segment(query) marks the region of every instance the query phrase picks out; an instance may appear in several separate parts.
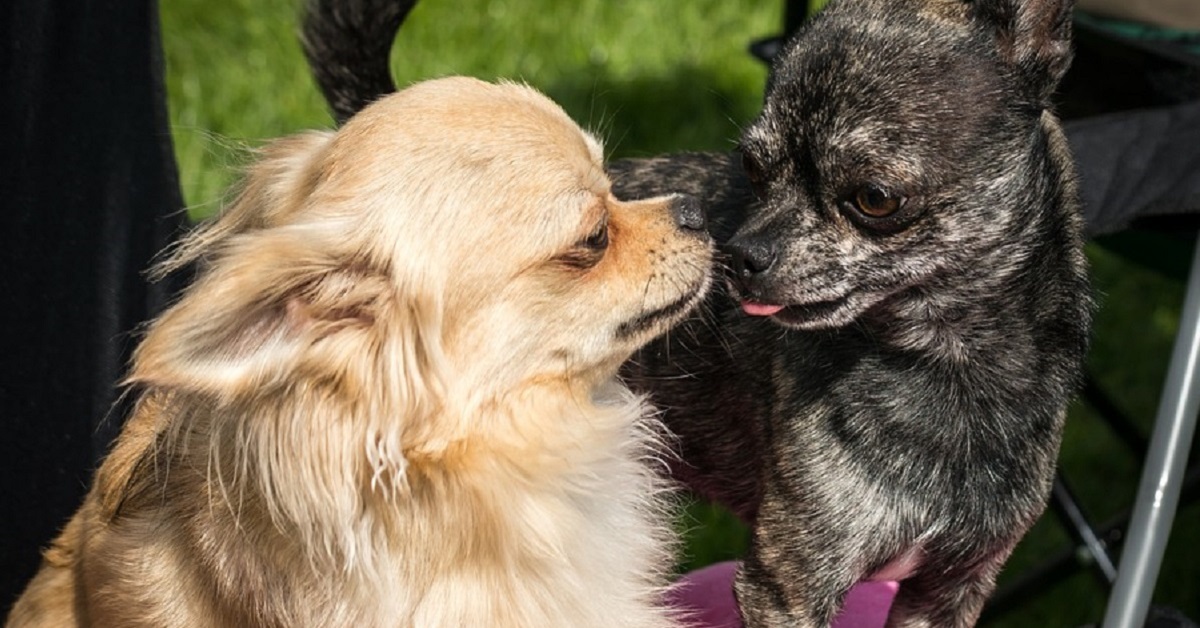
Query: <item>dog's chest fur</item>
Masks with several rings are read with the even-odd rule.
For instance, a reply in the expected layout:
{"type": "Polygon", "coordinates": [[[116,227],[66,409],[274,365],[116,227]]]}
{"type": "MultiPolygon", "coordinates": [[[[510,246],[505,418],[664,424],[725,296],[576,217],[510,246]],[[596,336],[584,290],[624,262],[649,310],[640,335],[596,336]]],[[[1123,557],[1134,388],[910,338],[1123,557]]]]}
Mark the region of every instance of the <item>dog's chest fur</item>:
{"type": "Polygon", "coordinates": [[[87,502],[57,541],[23,611],[46,620],[51,612],[64,624],[130,626],[548,626],[552,625],[669,627],[677,624],[659,602],[661,575],[670,566],[671,532],[665,525],[667,486],[650,464],[658,439],[652,427],[632,421],[645,407],[625,391],[618,403],[590,420],[607,425],[587,447],[563,448],[514,460],[481,454],[449,473],[411,464],[409,486],[398,495],[377,494],[348,516],[312,492],[304,511],[273,521],[255,479],[215,468],[227,461],[208,458],[203,428],[185,445],[158,447],[154,411],[172,412],[147,400],[107,462],[87,502]],[[48,595],[73,595],[80,596],[70,605],[49,604],[48,595]],[[293,519],[307,516],[310,529],[301,533],[293,519]],[[177,496],[206,494],[207,500],[183,500],[177,496]],[[70,619],[57,615],[72,608],[70,619]]]}

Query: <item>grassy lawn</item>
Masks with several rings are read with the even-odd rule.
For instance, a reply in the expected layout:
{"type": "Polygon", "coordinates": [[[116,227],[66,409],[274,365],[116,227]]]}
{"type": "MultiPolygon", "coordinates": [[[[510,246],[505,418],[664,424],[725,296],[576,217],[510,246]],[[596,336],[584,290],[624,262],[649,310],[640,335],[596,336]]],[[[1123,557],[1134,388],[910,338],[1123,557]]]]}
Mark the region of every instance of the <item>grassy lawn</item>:
{"type": "MultiPolygon", "coordinates": [[[[726,149],[759,107],[766,69],[744,52],[749,38],[774,32],[780,10],[771,3],[751,9],[720,1],[690,2],[682,12],[662,3],[640,2],[495,0],[490,2],[425,2],[416,7],[394,49],[394,74],[399,85],[450,74],[523,80],[547,93],[583,125],[606,138],[610,157],[637,156],[684,149],[726,149]]],[[[327,127],[332,123],[310,78],[295,36],[298,1],[290,0],[172,0],[161,4],[172,119],[185,196],[197,218],[210,214],[226,185],[233,179],[243,146],[305,128],[327,127]]]]}
{"type": "MultiPolygon", "coordinates": [[[[394,48],[394,72],[400,84],[450,74],[522,79],[556,99],[575,119],[607,138],[610,157],[641,156],[679,150],[726,149],[759,107],[766,71],[745,49],[750,40],[775,33],[781,23],[781,3],[739,3],[711,0],[682,3],[587,0],[426,1],[415,10],[394,48]]],[[[269,138],[309,128],[327,128],[332,124],[304,63],[295,35],[298,3],[292,0],[170,0],[161,4],[173,133],[183,189],[193,217],[202,218],[214,212],[249,148],[269,138]]],[[[1091,366],[1099,378],[1146,430],[1153,415],[1181,300],[1180,280],[1130,263],[1102,247],[1090,249],[1101,308],[1091,366]]],[[[1072,411],[1062,463],[1094,518],[1104,521],[1129,504],[1137,483],[1137,460],[1114,440],[1091,412],[1081,406],[1072,411]]],[[[1046,590],[1034,601],[988,625],[1020,627],[1070,627],[1100,620],[1106,593],[1090,574],[1082,573],[1046,590]]],[[[1200,574],[1200,510],[1193,506],[1180,512],[1159,591],[1161,601],[1185,608],[1192,617],[1200,616],[1196,593],[1200,574]]],[[[680,568],[686,569],[735,555],[743,548],[743,531],[720,509],[697,504],[681,522],[690,542],[680,568]]],[[[1066,538],[1048,515],[1015,555],[1005,578],[1061,547],[1066,538]]],[[[1134,243],[1159,258],[1182,247],[1155,241],[1134,243]]]]}

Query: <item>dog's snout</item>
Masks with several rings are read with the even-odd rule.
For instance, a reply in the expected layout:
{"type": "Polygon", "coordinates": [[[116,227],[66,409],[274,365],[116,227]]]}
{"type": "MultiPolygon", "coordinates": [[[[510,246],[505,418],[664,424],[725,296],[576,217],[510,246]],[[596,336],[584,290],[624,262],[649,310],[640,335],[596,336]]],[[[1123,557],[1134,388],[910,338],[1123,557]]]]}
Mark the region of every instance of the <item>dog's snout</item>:
{"type": "Polygon", "coordinates": [[[676,225],[682,229],[694,231],[705,231],[707,227],[707,222],[702,205],[695,197],[684,195],[677,195],[671,206],[671,213],[676,225]]]}
{"type": "Polygon", "coordinates": [[[728,247],[732,257],[733,269],[739,277],[746,279],[765,272],[770,269],[778,255],[772,242],[762,238],[747,238],[730,242],[728,247]]]}

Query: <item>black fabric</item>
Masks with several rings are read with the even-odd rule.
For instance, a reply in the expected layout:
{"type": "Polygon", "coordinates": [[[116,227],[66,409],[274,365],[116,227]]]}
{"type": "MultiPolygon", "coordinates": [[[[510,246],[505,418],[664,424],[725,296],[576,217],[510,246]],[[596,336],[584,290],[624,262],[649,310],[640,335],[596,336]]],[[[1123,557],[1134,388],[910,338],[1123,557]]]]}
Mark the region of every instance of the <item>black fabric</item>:
{"type": "Polygon", "coordinates": [[[105,422],[116,396],[114,385],[126,364],[132,341],[130,332],[164,304],[167,286],[148,286],[140,274],[181,225],[184,217],[167,122],[157,8],[154,0],[8,0],[0,4],[0,70],[3,87],[0,110],[0,292],[3,296],[0,351],[0,536],[0,612],[5,612],[39,564],[39,549],[51,539],[81,501],[91,470],[119,426],[117,418],[105,422]]]}
{"type": "MultiPolygon", "coordinates": [[[[1136,223],[1152,224],[1155,218],[1183,215],[1195,217],[1200,208],[1200,101],[1176,106],[1107,115],[1067,122],[1066,129],[1069,143],[1077,162],[1088,232],[1093,236],[1115,233],[1136,223]]],[[[1172,228],[1180,228],[1176,221],[1172,228]]]]}
{"type": "Polygon", "coordinates": [[[1139,41],[1102,30],[1085,22],[1076,24],[1076,58],[1062,85],[1059,107],[1080,178],[1082,197],[1089,235],[1110,234],[1134,225],[1168,226],[1172,229],[1200,227],[1200,122],[1200,57],[1164,42],[1139,41]]]}

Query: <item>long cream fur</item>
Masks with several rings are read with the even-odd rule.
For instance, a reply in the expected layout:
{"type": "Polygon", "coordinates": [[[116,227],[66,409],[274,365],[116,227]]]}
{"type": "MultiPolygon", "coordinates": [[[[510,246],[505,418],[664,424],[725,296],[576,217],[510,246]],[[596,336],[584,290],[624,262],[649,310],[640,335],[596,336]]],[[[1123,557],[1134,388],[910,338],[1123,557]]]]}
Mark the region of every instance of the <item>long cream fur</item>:
{"type": "Polygon", "coordinates": [[[127,381],[141,397],[79,511],[45,555],[43,566],[9,616],[7,626],[362,626],[668,627],[679,621],[658,601],[672,554],[667,485],[658,475],[659,433],[644,404],[614,379],[617,366],[639,346],[664,330],[707,290],[711,243],[673,224],[669,198],[627,203],[611,197],[598,142],[575,126],[557,106],[528,87],[452,78],[422,83],[374,104],[336,133],[314,132],[267,145],[236,200],[219,218],[181,243],[163,270],[198,262],[202,274],[182,298],[148,328],[127,381]]]}

